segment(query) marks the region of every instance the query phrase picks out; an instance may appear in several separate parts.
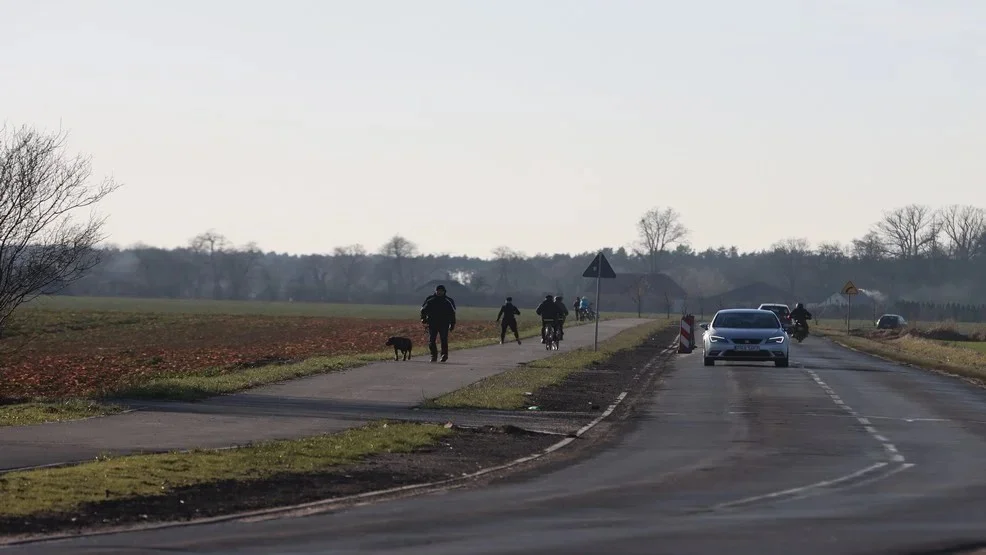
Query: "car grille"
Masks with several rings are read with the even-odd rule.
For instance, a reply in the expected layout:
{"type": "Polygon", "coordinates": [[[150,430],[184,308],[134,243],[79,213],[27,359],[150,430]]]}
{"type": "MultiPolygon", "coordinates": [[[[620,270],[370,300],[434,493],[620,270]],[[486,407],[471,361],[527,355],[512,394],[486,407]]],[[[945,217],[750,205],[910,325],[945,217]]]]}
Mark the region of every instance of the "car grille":
{"type": "Polygon", "coordinates": [[[758,344],[762,343],[762,339],[738,338],[731,340],[735,344],[758,344]]]}

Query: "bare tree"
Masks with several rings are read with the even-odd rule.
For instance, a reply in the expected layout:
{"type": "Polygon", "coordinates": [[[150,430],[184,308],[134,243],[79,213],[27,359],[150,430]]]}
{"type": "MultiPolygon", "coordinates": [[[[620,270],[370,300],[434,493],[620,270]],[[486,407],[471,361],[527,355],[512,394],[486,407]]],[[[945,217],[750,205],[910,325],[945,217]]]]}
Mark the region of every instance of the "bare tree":
{"type": "Polygon", "coordinates": [[[367,253],[362,244],[354,244],[341,247],[336,247],[333,252],[333,257],[336,263],[343,284],[343,288],[349,301],[352,301],[352,294],[356,284],[360,280],[364,267],[366,261],[367,253]]]}
{"type": "Polygon", "coordinates": [[[0,335],[5,327],[11,314],[20,305],[40,295],[56,292],[82,277],[100,261],[96,246],[103,239],[102,230],[105,220],[96,216],[93,210],[96,204],[120,186],[107,178],[97,184],[90,183],[91,161],[89,157],[68,155],[65,148],[66,135],[62,132],[47,134],[25,127],[13,130],[3,126],[0,130],[0,335]],[[84,220],[76,220],[74,216],[87,208],[90,212],[84,220]]]}
{"type": "Polygon", "coordinates": [[[209,230],[193,238],[190,242],[190,248],[193,252],[206,255],[208,266],[208,273],[212,282],[212,297],[217,300],[222,298],[222,288],[221,284],[222,278],[222,254],[232,246],[226,237],[214,230],[209,230]]]}
{"type": "Polygon", "coordinates": [[[642,311],[642,304],[644,299],[647,295],[650,288],[650,283],[646,275],[641,274],[634,277],[628,287],[626,293],[636,306],[638,318],[641,317],[642,311]]]}
{"type": "Polygon", "coordinates": [[[882,236],[884,243],[889,246],[892,253],[901,259],[913,259],[923,255],[932,250],[938,239],[941,227],[934,213],[926,206],[912,204],[901,208],[885,213],[881,221],[877,223],[876,230],[882,236]]]}
{"type": "Polygon", "coordinates": [[[869,232],[861,238],[852,240],[851,253],[853,257],[859,260],[870,261],[882,259],[889,255],[889,250],[882,237],[877,231],[874,230],[869,232]]]}
{"type": "Polygon", "coordinates": [[[249,298],[250,293],[250,280],[263,254],[256,244],[252,242],[240,249],[229,249],[223,252],[221,257],[222,269],[222,275],[227,281],[229,285],[229,298],[241,300],[249,298]]]}
{"type": "Polygon", "coordinates": [[[640,248],[637,252],[648,260],[650,273],[657,273],[659,269],[659,257],[661,253],[667,252],[670,247],[684,243],[689,231],[680,221],[680,214],[673,208],[669,207],[663,210],[656,208],[647,211],[638,222],[638,226],[640,248]]]}
{"type": "Polygon", "coordinates": [[[497,276],[494,290],[498,293],[503,293],[513,287],[514,281],[512,277],[517,261],[523,258],[523,254],[505,246],[501,246],[496,248],[492,251],[495,263],[497,276]]]}
{"type": "Polygon", "coordinates": [[[789,292],[796,295],[801,275],[805,271],[807,258],[811,255],[811,249],[810,242],[804,238],[788,238],[775,243],[772,247],[773,254],[779,259],[782,274],[786,279],[789,292]]]}
{"type": "Polygon", "coordinates": [[[947,248],[949,255],[958,260],[967,261],[974,257],[982,248],[981,242],[986,232],[986,211],[979,207],[953,205],[942,208],[937,215],[941,230],[949,242],[947,248]]]}
{"type": "Polygon", "coordinates": [[[380,254],[392,260],[391,261],[388,276],[388,288],[391,295],[406,287],[407,275],[407,261],[418,254],[417,246],[411,241],[400,235],[395,235],[386,243],[380,248],[380,254]]]}

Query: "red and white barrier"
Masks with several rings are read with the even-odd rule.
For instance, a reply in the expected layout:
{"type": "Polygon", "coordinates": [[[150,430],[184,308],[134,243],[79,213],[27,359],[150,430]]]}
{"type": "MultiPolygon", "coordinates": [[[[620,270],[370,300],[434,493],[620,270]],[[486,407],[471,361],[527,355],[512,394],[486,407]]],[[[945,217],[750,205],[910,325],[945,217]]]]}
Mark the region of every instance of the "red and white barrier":
{"type": "Polygon", "coordinates": [[[694,334],[695,320],[694,316],[690,314],[687,314],[682,317],[680,325],[680,330],[678,346],[678,353],[691,353],[694,348],[694,334]]]}

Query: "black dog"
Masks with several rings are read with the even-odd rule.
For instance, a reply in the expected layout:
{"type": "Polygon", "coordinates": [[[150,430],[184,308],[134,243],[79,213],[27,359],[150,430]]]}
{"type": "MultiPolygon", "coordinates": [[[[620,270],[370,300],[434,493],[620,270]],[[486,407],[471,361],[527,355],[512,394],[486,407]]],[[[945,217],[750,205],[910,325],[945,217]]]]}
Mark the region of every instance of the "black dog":
{"type": "Polygon", "coordinates": [[[400,352],[404,356],[403,360],[409,360],[412,348],[412,342],[409,338],[403,337],[390,337],[385,344],[388,346],[393,346],[395,353],[395,360],[401,360],[401,356],[397,353],[400,352]]]}

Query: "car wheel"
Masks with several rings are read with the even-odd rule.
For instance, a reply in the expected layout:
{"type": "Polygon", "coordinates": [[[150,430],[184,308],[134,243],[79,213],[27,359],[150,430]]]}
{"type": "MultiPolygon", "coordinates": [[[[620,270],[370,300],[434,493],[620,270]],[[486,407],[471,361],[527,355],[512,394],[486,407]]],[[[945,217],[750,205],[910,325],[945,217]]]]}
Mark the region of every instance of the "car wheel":
{"type": "Polygon", "coordinates": [[[714,359],[709,357],[705,357],[704,360],[704,366],[713,366],[715,365],[715,361],[714,359]]]}
{"type": "Polygon", "coordinates": [[[789,367],[789,359],[787,358],[783,358],[785,359],[775,360],[775,366],[778,367],[789,367]]]}

